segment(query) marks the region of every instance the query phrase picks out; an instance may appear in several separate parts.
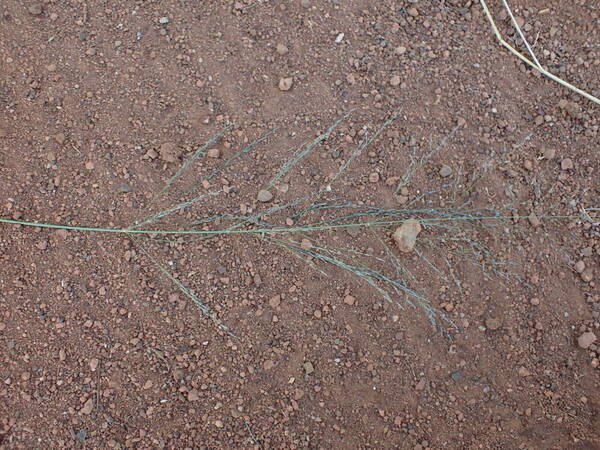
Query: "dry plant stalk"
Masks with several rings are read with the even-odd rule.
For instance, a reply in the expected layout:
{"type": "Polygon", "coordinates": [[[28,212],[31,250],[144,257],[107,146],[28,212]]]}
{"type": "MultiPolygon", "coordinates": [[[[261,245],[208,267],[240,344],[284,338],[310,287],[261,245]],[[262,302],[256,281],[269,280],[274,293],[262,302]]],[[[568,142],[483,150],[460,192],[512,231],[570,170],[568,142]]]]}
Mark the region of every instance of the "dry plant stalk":
{"type": "Polygon", "coordinates": [[[510,8],[506,0],[503,1],[504,6],[508,13],[515,28],[524,42],[527,49],[534,61],[532,61],[517,50],[506,41],[503,38],[498,29],[485,0],[480,0],[481,5],[500,44],[510,51],[514,55],[520,59],[526,64],[556,82],[595,103],[600,106],[600,99],[576,87],[560,78],[543,68],[535,56],[532,49],[526,39],[522,31],[514,17],[510,8]]]}

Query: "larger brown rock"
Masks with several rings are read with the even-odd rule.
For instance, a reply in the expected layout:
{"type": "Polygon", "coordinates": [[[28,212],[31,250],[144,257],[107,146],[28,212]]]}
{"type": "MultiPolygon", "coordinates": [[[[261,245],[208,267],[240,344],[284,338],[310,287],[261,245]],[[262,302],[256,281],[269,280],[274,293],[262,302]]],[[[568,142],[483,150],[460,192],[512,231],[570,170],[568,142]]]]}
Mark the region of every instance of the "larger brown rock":
{"type": "Polygon", "coordinates": [[[409,219],[404,221],[401,226],[397,228],[393,235],[393,238],[400,251],[407,253],[411,252],[414,248],[418,234],[423,230],[419,221],[414,219],[409,219]]]}

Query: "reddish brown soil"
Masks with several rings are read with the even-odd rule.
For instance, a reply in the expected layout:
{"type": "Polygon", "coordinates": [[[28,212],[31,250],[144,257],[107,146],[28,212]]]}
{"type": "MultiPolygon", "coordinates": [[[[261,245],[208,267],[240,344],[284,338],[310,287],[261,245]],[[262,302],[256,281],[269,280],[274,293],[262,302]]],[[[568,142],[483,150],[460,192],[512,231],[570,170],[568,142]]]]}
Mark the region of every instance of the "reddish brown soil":
{"type": "MultiPolygon", "coordinates": [[[[449,249],[448,259],[464,289],[445,282],[415,256],[398,255],[427,289],[432,305],[444,309],[458,327],[433,328],[420,310],[390,306],[362,280],[317,262],[314,267],[259,239],[242,235],[198,241],[151,244],[151,254],[203,299],[238,338],[225,334],[159,272],[152,260],[124,235],[53,231],[0,224],[0,448],[8,448],[281,448],[529,448],[533,449],[600,448],[600,401],[597,342],[581,349],[577,339],[585,332],[599,333],[600,228],[588,222],[573,220],[509,221],[484,238],[498,259],[515,263],[510,281],[486,274],[449,249]]],[[[335,195],[389,208],[436,190],[414,207],[471,204],[526,215],[578,215],[583,207],[600,206],[599,107],[531,72],[496,44],[477,2],[464,0],[369,0],[111,1],[47,0],[36,5],[30,1],[3,0],[0,4],[0,209],[2,217],[44,222],[121,228],[178,199],[196,180],[251,141],[276,126],[280,130],[244,158],[209,182],[208,191],[227,185],[229,193],[169,219],[161,226],[182,227],[191,219],[248,208],[265,209],[254,199],[295,145],[318,134],[353,107],[351,118],[285,179],[290,190],[276,193],[275,202],[286,202],[314,191],[347,159],[365,132],[372,133],[388,116],[402,108],[400,116],[348,170],[335,195]],[[152,201],[188,154],[229,122],[234,126],[219,143],[220,158],[202,158],[166,197],[152,201]],[[420,158],[462,118],[465,123],[446,147],[414,175],[403,200],[386,181],[405,174],[412,151],[420,158]],[[280,90],[280,78],[293,78],[290,90],[280,90]],[[453,170],[448,178],[439,177],[444,163],[453,170]]],[[[579,87],[600,95],[600,11],[594,1],[511,1],[544,65],[579,87]]],[[[343,231],[320,233],[326,242],[359,251],[382,251],[371,230],[352,235],[343,231]]],[[[498,20],[509,37],[513,34],[506,19],[498,20]]],[[[499,17],[499,1],[490,2],[499,17]]]]}

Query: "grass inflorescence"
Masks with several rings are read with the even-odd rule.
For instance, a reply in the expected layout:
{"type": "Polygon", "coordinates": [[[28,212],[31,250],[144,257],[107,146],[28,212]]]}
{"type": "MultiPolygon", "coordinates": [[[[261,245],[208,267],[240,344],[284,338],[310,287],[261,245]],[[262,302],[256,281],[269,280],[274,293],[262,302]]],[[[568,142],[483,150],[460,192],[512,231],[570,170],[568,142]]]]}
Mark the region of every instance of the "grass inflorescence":
{"type": "MultiPolygon", "coordinates": [[[[483,271],[485,276],[510,277],[509,265],[495,259],[492,252],[479,239],[479,230],[490,228],[490,224],[524,219],[528,216],[503,215],[491,209],[455,208],[384,208],[347,200],[340,194],[335,195],[335,184],[339,182],[348,168],[382,133],[398,116],[398,112],[383,122],[372,134],[365,133],[362,140],[325,184],[313,192],[253,213],[225,212],[192,218],[176,229],[160,227],[161,221],[175,213],[186,211],[205,200],[221,195],[223,191],[219,190],[197,195],[196,186],[203,181],[209,180],[267,140],[277,130],[271,130],[244,147],[216,168],[201,177],[186,193],[191,199],[179,201],[134,223],[130,227],[117,228],[41,223],[20,220],[0,219],[0,223],[88,232],[125,234],[150,259],[160,272],[197,306],[205,316],[216,323],[220,329],[232,334],[227,327],[198,295],[168,271],[150,251],[146,241],[172,242],[172,238],[184,243],[220,236],[242,235],[257,239],[261,243],[285,249],[326,276],[328,267],[350,274],[371,286],[384,300],[401,308],[407,305],[420,310],[436,326],[441,320],[453,325],[445,313],[433,307],[428,300],[427,288],[409,266],[411,258],[400,256],[388,242],[389,232],[409,218],[417,219],[427,232],[413,252],[420,269],[428,270],[445,284],[453,285],[462,292],[462,283],[450,259],[459,256],[483,271]],[[342,247],[323,242],[325,234],[351,230],[370,230],[369,238],[382,249],[379,253],[352,248],[352,244],[342,247]]],[[[319,145],[330,138],[340,124],[348,118],[348,113],[335,122],[314,140],[301,144],[281,166],[264,188],[271,189],[319,145]]],[[[225,127],[196,150],[159,191],[155,199],[165,194],[231,127],[225,127]]],[[[414,173],[427,163],[460,129],[457,125],[435,146],[431,145],[429,153],[412,163],[401,178],[399,188],[409,183],[414,173]]],[[[592,220],[590,213],[598,209],[587,209],[579,216],[539,216],[539,219],[569,219],[592,220]]]]}

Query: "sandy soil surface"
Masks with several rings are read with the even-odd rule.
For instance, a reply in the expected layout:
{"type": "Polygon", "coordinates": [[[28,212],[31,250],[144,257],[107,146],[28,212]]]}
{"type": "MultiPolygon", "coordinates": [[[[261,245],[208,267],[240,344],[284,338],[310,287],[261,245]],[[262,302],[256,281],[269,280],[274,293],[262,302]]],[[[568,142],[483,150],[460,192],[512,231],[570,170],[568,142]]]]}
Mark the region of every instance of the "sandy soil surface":
{"type": "MultiPolygon", "coordinates": [[[[599,107],[531,71],[496,43],[478,2],[467,0],[205,0],[47,0],[42,2],[3,0],[0,6],[0,218],[120,229],[196,195],[219,192],[150,225],[156,229],[186,230],[193,220],[199,230],[226,229],[232,216],[251,216],[302,198],[308,199],[239,229],[319,223],[339,212],[326,208],[299,215],[361,145],[393,118],[322,196],[329,202],[353,202],[361,210],[421,210],[406,215],[420,219],[430,212],[473,207],[519,219],[447,222],[447,228],[424,223],[414,247],[403,253],[392,238],[393,227],[297,230],[280,238],[299,243],[293,251],[261,233],[235,233],[210,237],[112,234],[0,225],[0,448],[219,448],[600,449],[599,316],[600,226],[578,217],[583,209],[600,206],[599,107]],[[389,301],[362,276],[314,256],[319,247],[358,265],[366,261],[421,293],[435,311],[433,324],[422,307],[400,292],[389,301]],[[344,116],[344,120],[295,167],[267,186],[302,142],[310,142],[344,116]],[[157,194],[195,150],[229,125],[230,129],[162,195],[157,194]],[[190,290],[214,315],[211,321],[157,265],[190,290]],[[273,133],[214,176],[205,176],[272,129],[273,133]]],[[[600,6],[592,1],[513,0],[510,4],[544,67],[596,96],[600,94],[600,6]]],[[[506,38],[519,40],[498,0],[489,3],[506,38]]]]}

